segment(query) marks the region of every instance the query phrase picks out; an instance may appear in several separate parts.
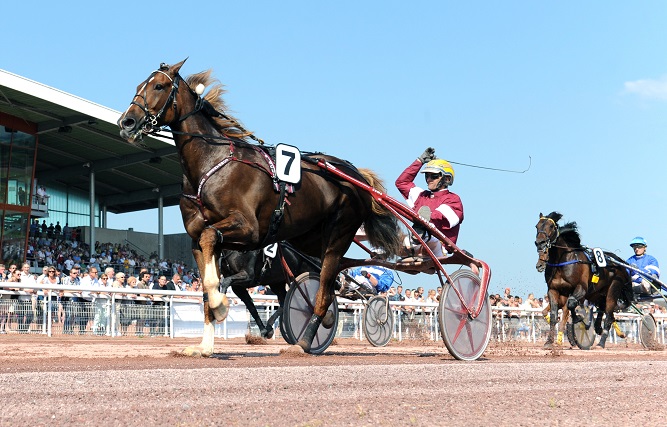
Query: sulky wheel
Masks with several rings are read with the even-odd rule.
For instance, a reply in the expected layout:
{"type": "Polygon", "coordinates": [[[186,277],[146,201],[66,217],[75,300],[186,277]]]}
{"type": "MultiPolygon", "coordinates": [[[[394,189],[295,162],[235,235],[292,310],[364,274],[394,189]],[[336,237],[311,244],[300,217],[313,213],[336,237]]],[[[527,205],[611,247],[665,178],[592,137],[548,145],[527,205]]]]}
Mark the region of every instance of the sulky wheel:
{"type": "Polygon", "coordinates": [[[393,313],[389,304],[388,298],[384,296],[373,296],[368,302],[364,311],[364,322],[363,326],[364,332],[369,342],[376,347],[383,347],[388,343],[392,336],[394,324],[393,313]]]}
{"type": "Polygon", "coordinates": [[[640,341],[644,348],[651,350],[655,348],[656,342],[656,329],[657,329],[655,320],[651,314],[645,314],[640,317],[639,334],[640,341]]]}
{"type": "MultiPolygon", "coordinates": [[[[282,321],[285,331],[285,339],[289,343],[288,338],[296,343],[303,335],[307,325],[313,314],[316,295],[320,286],[319,275],[314,273],[303,273],[296,278],[286,295],[282,321]]],[[[309,353],[314,354],[320,354],[325,351],[334,339],[338,321],[338,306],[335,297],[334,300],[328,309],[328,314],[333,315],[333,323],[328,329],[321,324],[313,340],[309,353]]]]}
{"type": "Polygon", "coordinates": [[[280,316],[279,321],[279,326],[281,335],[285,341],[286,342],[291,345],[292,345],[296,344],[297,340],[292,336],[291,337],[285,325],[285,321],[284,320],[286,317],[284,313],[280,316]]]}
{"type": "Polygon", "coordinates": [[[438,309],[438,319],[442,337],[445,344],[451,355],[460,360],[476,360],[484,353],[490,340],[492,324],[491,308],[488,302],[488,296],[484,295],[482,299],[483,305],[478,317],[472,319],[464,307],[454,289],[458,290],[466,304],[472,307],[478,299],[481,288],[480,278],[470,270],[458,270],[450,275],[451,282],[446,283],[442,293],[438,309]]]}
{"type": "Polygon", "coordinates": [[[578,305],[575,310],[578,316],[584,320],[571,325],[571,318],[567,326],[567,338],[572,345],[584,350],[589,350],[593,345],[596,339],[596,335],[593,324],[593,312],[589,306],[578,305]]]}

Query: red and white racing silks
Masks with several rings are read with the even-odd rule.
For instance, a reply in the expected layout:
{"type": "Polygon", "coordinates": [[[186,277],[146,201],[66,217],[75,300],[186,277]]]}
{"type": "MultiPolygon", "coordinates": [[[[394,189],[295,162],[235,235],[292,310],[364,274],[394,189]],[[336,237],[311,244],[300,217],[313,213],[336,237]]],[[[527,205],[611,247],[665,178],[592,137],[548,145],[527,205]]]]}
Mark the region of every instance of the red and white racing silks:
{"type": "Polygon", "coordinates": [[[434,192],[420,188],[413,182],[423,165],[421,161],[415,160],[412,164],[405,169],[397,179],[395,185],[402,195],[406,198],[408,206],[417,211],[420,207],[425,206],[429,207],[431,211],[431,217],[430,221],[447,237],[455,244],[459,233],[460,224],[464,218],[462,202],[458,195],[445,189],[434,192]]]}

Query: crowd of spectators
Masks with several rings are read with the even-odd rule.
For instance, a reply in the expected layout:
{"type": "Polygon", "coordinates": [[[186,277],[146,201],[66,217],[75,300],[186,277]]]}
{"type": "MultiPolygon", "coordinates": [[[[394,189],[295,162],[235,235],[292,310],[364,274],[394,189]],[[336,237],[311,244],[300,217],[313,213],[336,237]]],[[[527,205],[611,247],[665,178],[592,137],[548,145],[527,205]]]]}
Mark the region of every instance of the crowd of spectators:
{"type": "MultiPolygon", "coordinates": [[[[76,294],[61,292],[52,296],[54,310],[53,323],[61,323],[64,334],[83,333],[106,334],[107,319],[103,314],[107,298],[99,298],[104,287],[175,290],[180,291],[202,291],[198,275],[182,261],[158,258],[156,252],[145,257],[127,244],[96,242],[94,249],[80,240],[80,230],[61,227],[59,223],[49,226],[36,220],[31,227],[26,264],[0,264],[0,281],[34,284],[100,287],[100,293],[85,292],[76,294]],[[41,274],[30,274],[34,265],[41,268],[41,274]]],[[[18,332],[29,332],[31,323],[39,327],[42,321],[45,293],[17,286],[7,290],[23,290],[19,295],[0,295],[1,299],[11,299],[0,305],[0,333],[6,333],[10,323],[17,323],[18,332]]],[[[165,305],[159,297],[133,294],[121,295],[117,316],[119,330],[127,331],[127,326],[134,323],[137,334],[143,334],[146,326],[152,335],[165,333],[153,314],[165,311],[158,308],[165,305]]]]}
{"type": "MultiPolygon", "coordinates": [[[[77,265],[82,268],[94,267],[99,270],[111,267],[118,271],[122,271],[129,275],[137,274],[141,270],[148,270],[152,275],[161,274],[168,276],[179,274],[185,282],[190,282],[195,273],[182,261],[167,259],[159,259],[157,253],[144,256],[128,245],[117,243],[104,243],[96,242],[95,247],[92,253],[89,245],[78,240],[77,230],[69,231],[67,225],[61,229],[58,222],[54,228],[54,234],[48,231],[45,233],[39,232],[37,237],[29,237],[26,259],[30,262],[36,262],[39,268],[49,264],[66,275],[73,266],[77,265]]],[[[42,227],[46,226],[44,221],[42,227]]]]}
{"type": "MultiPolygon", "coordinates": [[[[7,269],[4,264],[0,264],[0,280],[17,284],[16,288],[6,288],[6,290],[22,290],[20,294],[0,295],[0,333],[7,333],[11,324],[17,324],[17,332],[22,333],[31,332],[30,325],[41,329],[45,304],[48,292],[23,287],[19,284],[42,285],[64,285],[70,287],[80,286],[100,290],[78,292],[61,290],[51,294],[53,324],[62,324],[62,333],[69,334],[76,332],[80,334],[91,333],[98,335],[109,335],[108,298],[101,298],[105,288],[147,289],[179,291],[201,291],[200,279],[190,271],[182,276],[177,272],[167,276],[163,274],[153,274],[148,270],[140,270],[137,276],[127,275],[123,270],[116,272],[113,266],[108,265],[102,270],[92,262],[85,270],[78,264],[64,263],[64,268],[60,269],[53,265],[45,265],[42,269],[42,274],[38,276],[30,273],[30,263],[24,263],[20,269],[13,263],[7,269]]],[[[168,319],[164,320],[164,300],[151,294],[121,293],[116,308],[117,334],[127,334],[129,325],[135,325],[134,334],[139,335],[161,335],[165,333],[165,325],[169,324],[168,319]]]]}

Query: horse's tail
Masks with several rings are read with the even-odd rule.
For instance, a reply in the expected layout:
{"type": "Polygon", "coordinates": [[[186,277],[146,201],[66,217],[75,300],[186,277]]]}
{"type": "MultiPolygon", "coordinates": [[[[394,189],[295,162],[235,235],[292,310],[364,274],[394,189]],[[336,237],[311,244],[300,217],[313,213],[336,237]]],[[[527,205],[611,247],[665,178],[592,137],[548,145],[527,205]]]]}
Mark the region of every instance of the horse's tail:
{"type": "MultiPolygon", "coordinates": [[[[372,247],[383,249],[383,256],[389,259],[398,255],[401,250],[401,238],[397,219],[389,210],[384,207],[373,198],[372,201],[372,213],[364,222],[364,230],[372,247]]],[[[368,169],[359,169],[359,171],[368,184],[384,194],[386,191],[383,183],[376,173],[368,169]]]]}

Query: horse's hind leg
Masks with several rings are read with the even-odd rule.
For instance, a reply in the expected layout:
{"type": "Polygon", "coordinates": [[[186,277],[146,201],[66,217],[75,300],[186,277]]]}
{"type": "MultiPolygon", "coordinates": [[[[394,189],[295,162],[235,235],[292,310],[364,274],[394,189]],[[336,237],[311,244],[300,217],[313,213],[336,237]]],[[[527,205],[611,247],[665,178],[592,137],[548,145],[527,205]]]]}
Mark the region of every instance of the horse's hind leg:
{"type": "MultiPolygon", "coordinates": [[[[600,340],[599,341],[597,345],[601,348],[604,348],[608,337],[609,331],[611,327],[612,323],[616,320],[615,319],[612,311],[608,313],[607,312],[604,321],[604,328],[601,334],[600,340]]],[[[597,319],[596,322],[597,324],[597,319]]]]}
{"type": "Polygon", "coordinates": [[[562,316],[559,325],[557,337],[556,342],[557,345],[562,346],[564,341],[564,333],[566,329],[568,326],[569,310],[563,310],[562,316]]]}
{"type": "Polygon", "coordinates": [[[261,336],[265,338],[271,338],[273,335],[273,330],[270,325],[266,326],[261,319],[258,312],[253,300],[248,291],[244,286],[236,285],[231,285],[232,289],[235,294],[240,298],[255,321],[259,329],[261,336]],[[267,336],[270,334],[272,336],[267,336]]]}

